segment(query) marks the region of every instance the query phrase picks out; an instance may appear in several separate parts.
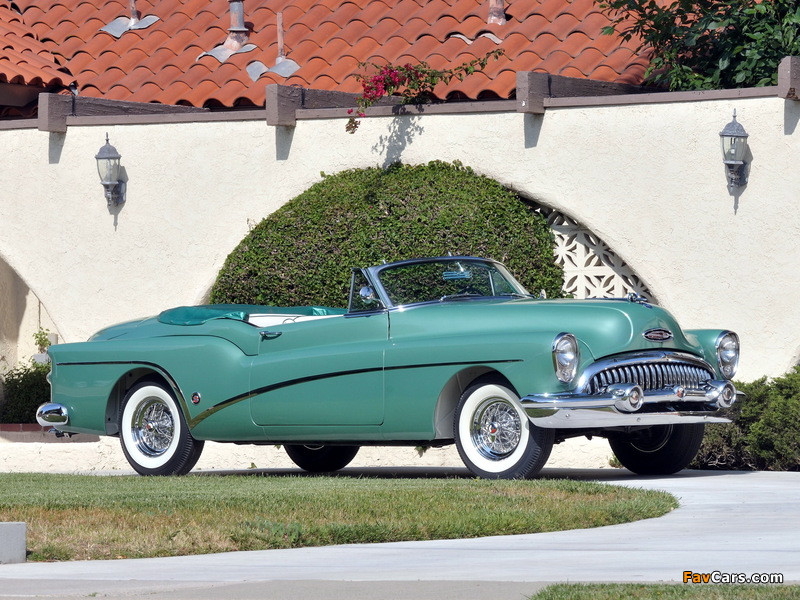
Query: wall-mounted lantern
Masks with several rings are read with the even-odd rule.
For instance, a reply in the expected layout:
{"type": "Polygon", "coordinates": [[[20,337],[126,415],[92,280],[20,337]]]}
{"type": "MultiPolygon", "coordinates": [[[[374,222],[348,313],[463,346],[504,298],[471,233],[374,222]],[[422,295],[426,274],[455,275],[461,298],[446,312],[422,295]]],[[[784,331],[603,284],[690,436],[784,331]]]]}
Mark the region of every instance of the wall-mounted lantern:
{"type": "Polygon", "coordinates": [[[124,200],[121,193],[120,166],[121,156],[115,148],[109,143],[108,134],[106,134],[106,143],[101,148],[95,157],[101,182],[105,189],[105,197],[109,207],[121,204],[124,200]]]}
{"type": "Polygon", "coordinates": [[[720,133],[721,146],[723,155],[723,161],[726,167],[729,189],[743,186],[747,184],[747,178],[745,157],[747,152],[748,144],[747,140],[748,135],[744,128],[736,119],[736,112],[734,109],[732,121],[728,123],[720,133]]]}

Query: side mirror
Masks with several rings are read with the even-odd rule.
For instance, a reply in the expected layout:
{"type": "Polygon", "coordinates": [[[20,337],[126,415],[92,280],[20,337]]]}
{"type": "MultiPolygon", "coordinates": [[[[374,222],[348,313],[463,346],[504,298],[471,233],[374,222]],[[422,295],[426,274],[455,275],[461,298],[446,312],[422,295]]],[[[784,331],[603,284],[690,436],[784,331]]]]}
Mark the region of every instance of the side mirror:
{"type": "Polygon", "coordinates": [[[369,286],[362,286],[359,291],[359,295],[362,301],[366,305],[372,304],[377,301],[377,297],[373,288],[369,286]]]}

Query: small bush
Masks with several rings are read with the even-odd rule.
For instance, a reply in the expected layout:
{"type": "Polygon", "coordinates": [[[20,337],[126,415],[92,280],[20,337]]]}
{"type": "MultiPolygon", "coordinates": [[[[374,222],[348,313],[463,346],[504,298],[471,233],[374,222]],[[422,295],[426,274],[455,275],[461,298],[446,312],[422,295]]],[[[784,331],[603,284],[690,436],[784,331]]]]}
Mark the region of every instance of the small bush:
{"type": "Polygon", "coordinates": [[[50,364],[40,364],[32,362],[28,364],[22,364],[10,370],[2,377],[5,391],[5,400],[0,406],[0,423],[36,423],[35,414],[38,407],[50,400],[50,387],[45,378],[50,370],[50,364]]]}
{"type": "Polygon", "coordinates": [[[747,395],[734,405],[728,412],[735,422],[729,424],[708,426],[702,446],[692,466],[693,468],[712,469],[794,471],[800,470],[800,366],[784,376],[769,380],[765,377],[750,383],[737,384],[737,388],[747,395]]]}
{"type": "Polygon", "coordinates": [[[467,167],[435,161],[423,166],[393,165],[387,169],[375,168],[352,170],[326,177],[255,226],[227,259],[209,296],[212,303],[249,303],[282,306],[303,305],[346,306],[351,268],[369,266],[401,259],[452,254],[476,255],[499,260],[534,294],[544,289],[550,298],[560,296],[564,271],[555,263],[553,235],[544,218],[518,196],[492,179],[480,176],[467,167]]]}

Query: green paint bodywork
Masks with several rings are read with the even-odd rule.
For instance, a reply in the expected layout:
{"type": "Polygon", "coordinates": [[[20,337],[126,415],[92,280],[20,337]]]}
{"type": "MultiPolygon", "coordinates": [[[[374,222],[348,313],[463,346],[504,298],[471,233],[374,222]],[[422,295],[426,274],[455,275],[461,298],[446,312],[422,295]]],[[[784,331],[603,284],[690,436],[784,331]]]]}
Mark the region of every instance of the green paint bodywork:
{"type": "Polygon", "coordinates": [[[689,353],[705,360],[716,370],[714,342],[719,330],[682,331],[672,316],[657,306],[618,300],[545,300],[507,297],[436,302],[353,314],[334,308],[225,305],[173,308],[157,317],[109,327],[87,341],[50,347],[52,401],[68,408],[69,423],[58,428],[64,431],[116,435],[119,407],[128,388],[143,377],[156,377],[172,386],[194,438],[219,441],[281,443],[295,441],[385,443],[446,443],[452,440],[452,414],[461,392],[478,376],[494,372],[507,379],[519,395],[567,392],[573,388],[555,378],[551,349],[556,334],[569,331],[579,340],[581,355],[580,372],[596,360],[630,352],[665,349],[689,353]],[[251,314],[300,315],[304,318],[260,326],[246,322],[251,314]],[[656,327],[675,333],[669,342],[649,342],[641,333],[656,327]]]}

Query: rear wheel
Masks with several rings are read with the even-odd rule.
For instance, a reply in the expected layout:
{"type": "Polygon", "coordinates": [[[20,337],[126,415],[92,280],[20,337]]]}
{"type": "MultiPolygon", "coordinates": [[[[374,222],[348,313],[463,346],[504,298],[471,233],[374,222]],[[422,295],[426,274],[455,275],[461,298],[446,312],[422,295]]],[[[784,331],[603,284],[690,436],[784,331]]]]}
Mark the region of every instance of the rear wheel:
{"type": "Polygon", "coordinates": [[[660,425],[647,428],[622,437],[610,438],[609,444],[616,457],[624,467],[635,473],[645,475],[664,475],[676,473],[689,465],[696,455],[702,443],[705,425],[701,423],[678,425],[660,425]]]}
{"type": "Polygon", "coordinates": [[[554,441],[554,431],[537,427],[531,423],[518,401],[518,396],[501,382],[493,380],[484,380],[471,385],[462,395],[456,411],[454,424],[456,444],[462,460],[471,472],[483,478],[504,479],[532,478],[540,471],[549,457],[554,441]]]}
{"type": "Polygon", "coordinates": [[[351,462],[359,450],[359,446],[337,446],[315,445],[284,445],[287,454],[294,463],[303,470],[311,472],[332,472],[342,469],[351,462]]]}
{"type": "Polygon", "coordinates": [[[171,391],[159,383],[151,381],[144,381],[132,387],[124,399],[119,424],[121,446],[128,461],[137,472],[143,475],[182,475],[188,473],[195,465],[201,454],[204,442],[193,438],[171,391]]]}

